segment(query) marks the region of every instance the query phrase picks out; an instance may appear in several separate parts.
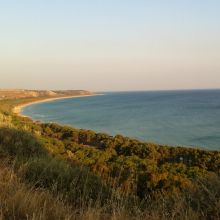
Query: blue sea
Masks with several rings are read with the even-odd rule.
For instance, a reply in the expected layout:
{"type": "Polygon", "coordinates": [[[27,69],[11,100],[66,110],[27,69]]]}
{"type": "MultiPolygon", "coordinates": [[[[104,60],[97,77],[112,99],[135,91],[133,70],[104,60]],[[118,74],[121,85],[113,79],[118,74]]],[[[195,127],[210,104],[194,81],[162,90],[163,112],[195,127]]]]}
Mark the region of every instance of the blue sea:
{"type": "Polygon", "coordinates": [[[55,122],[73,126],[77,128],[91,129],[100,132],[104,132],[113,135],[120,134],[144,141],[157,143],[165,145],[184,146],[190,146],[208,149],[220,150],[220,90],[195,90],[191,91],[157,91],[135,92],[112,92],[106,93],[102,96],[96,96],[66,99],[59,100],[31,105],[24,108],[22,113],[33,118],[35,120],[39,120],[45,122],[55,122]]]}

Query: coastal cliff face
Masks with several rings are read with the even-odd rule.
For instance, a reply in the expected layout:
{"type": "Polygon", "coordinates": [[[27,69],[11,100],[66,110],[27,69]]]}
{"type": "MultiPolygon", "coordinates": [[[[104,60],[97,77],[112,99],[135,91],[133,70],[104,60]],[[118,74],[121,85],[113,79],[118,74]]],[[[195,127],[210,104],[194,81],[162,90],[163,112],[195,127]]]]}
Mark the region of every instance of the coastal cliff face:
{"type": "Polygon", "coordinates": [[[70,96],[87,95],[91,95],[94,93],[84,90],[32,90],[14,89],[3,89],[1,90],[0,91],[0,99],[4,99],[23,98],[28,98],[47,97],[55,97],[70,96]]]}

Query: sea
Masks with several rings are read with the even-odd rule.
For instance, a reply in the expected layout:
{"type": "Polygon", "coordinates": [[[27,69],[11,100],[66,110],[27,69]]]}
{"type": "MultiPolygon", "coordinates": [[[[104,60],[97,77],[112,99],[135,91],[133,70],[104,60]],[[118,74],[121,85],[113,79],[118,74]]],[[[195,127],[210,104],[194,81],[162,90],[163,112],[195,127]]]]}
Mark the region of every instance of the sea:
{"type": "Polygon", "coordinates": [[[220,90],[187,90],[185,91],[149,91],[127,92],[106,92],[102,95],[86,97],[63,99],[47,102],[34,104],[23,108],[22,113],[36,120],[44,122],[55,122],[60,124],[69,125],[77,128],[90,129],[95,131],[114,135],[119,134],[147,142],[176,146],[192,147],[215,150],[220,150],[220,90]]]}

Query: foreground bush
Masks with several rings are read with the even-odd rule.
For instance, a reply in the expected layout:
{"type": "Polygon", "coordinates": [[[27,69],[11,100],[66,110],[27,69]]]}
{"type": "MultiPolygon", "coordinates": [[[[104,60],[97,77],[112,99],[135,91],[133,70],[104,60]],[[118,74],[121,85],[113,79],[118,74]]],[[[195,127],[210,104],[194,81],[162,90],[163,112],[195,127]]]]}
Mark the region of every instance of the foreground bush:
{"type": "Polygon", "coordinates": [[[78,205],[83,204],[96,203],[96,201],[101,202],[105,202],[110,198],[111,192],[110,188],[103,184],[100,178],[93,174],[87,169],[83,167],[79,167],[78,165],[70,165],[66,162],[56,158],[46,157],[29,160],[25,165],[23,172],[23,178],[37,187],[45,188],[49,189],[52,193],[62,193],[65,198],[73,204],[78,205]]]}
{"type": "Polygon", "coordinates": [[[21,157],[26,158],[44,156],[42,155],[48,154],[46,150],[40,142],[40,141],[36,139],[33,135],[25,131],[21,131],[16,129],[10,128],[0,128],[0,153],[5,154],[7,154],[13,157],[21,157]]]}

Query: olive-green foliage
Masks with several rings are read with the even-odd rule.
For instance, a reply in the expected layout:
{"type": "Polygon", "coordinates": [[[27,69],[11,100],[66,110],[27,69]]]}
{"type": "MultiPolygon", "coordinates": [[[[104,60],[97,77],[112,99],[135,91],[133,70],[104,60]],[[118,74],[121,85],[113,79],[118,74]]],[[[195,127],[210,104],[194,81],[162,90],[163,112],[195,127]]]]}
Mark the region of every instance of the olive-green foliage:
{"type": "Polygon", "coordinates": [[[55,193],[62,193],[67,199],[73,203],[88,203],[92,201],[97,201],[98,199],[103,202],[105,200],[110,196],[110,189],[101,182],[100,178],[91,173],[89,170],[84,167],[80,167],[76,165],[71,165],[62,160],[54,158],[48,157],[43,158],[33,159],[28,161],[25,167],[24,175],[23,177],[28,181],[35,184],[36,187],[41,187],[46,188],[55,193]]]}
{"type": "MultiPolygon", "coordinates": [[[[107,182],[112,184],[125,192],[132,192],[142,198],[146,196],[150,193],[157,191],[165,190],[171,193],[177,190],[183,190],[194,186],[196,178],[205,178],[209,176],[213,173],[219,175],[220,165],[220,153],[216,151],[206,151],[198,149],[178,147],[162,146],[154,144],[142,142],[118,135],[114,137],[105,134],[101,134],[88,130],[81,130],[55,124],[41,124],[41,134],[48,139],[60,141],[63,143],[61,156],[70,160],[75,161],[90,167],[96,173],[102,177],[107,182]]],[[[56,146],[49,145],[51,149],[56,149],[56,146]]]]}
{"type": "Polygon", "coordinates": [[[29,158],[30,157],[38,157],[47,154],[46,150],[40,142],[40,141],[35,138],[34,138],[32,134],[24,131],[16,130],[18,129],[6,128],[0,128],[0,152],[4,154],[9,154],[10,156],[17,157],[29,158]]]}
{"type": "Polygon", "coordinates": [[[109,198],[111,191],[109,187],[102,183],[101,179],[94,174],[86,167],[71,163],[68,162],[49,155],[43,144],[38,139],[28,132],[10,128],[0,128],[0,156],[3,158],[12,158],[16,159],[16,169],[20,171],[21,177],[26,181],[33,184],[37,187],[45,188],[55,193],[61,193],[70,201],[78,204],[82,202],[87,203],[98,200],[103,202],[109,198]]]}

